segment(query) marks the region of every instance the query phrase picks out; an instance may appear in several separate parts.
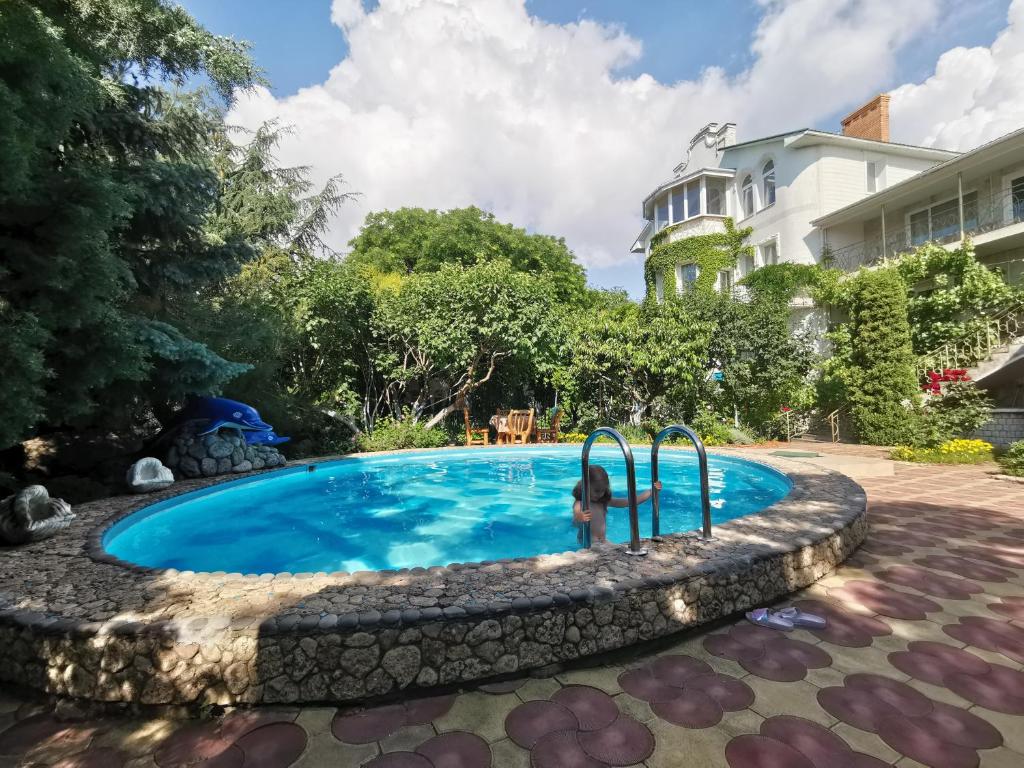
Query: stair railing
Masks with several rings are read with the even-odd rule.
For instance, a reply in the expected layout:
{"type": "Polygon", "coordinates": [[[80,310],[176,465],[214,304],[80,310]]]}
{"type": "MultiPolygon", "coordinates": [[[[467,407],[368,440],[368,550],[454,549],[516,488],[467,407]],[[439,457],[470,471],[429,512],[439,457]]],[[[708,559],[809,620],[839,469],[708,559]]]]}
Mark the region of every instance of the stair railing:
{"type": "Polygon", "coordinates": [[[924,379],[929,371],[949,369],[966,369],[991,358],[993,354],[1001,348],[1017,342],[1024,338],[1024,303],[1016,303],[986,318],[983,327],[978,329],[973,336],[948,342],[933,350],[920,356],[917,364],[919,376],[924,379]]]}
{"type": "MultiPolygon", "coordinates": [[[[581,460],[582,467],[581,506],[582,513],[586,514],[590,509],[589,456],[593,443],[603,435],[613,438],[618,444],[623,453],[626,465],[630,534],[630,542],[626,550],[627,555],[644,556],[648,551],[640,545],[637,497],[634,458],[629,444],[618,431],[610,427],[599,427],[588,436],[583,445],[581,460]]],[[[583,528],[583,548],[591,548],[591,529],[590,522],[586,521],[583,528]]]]}
{"type": "Polygon", "coordinates": [[[654,439],[651,450],[652,516],[652,538],[660,537],[660,493],[657,487],[658,481],[658,458],[660,446],[664,439],[674,434],[683,434],[692,442],[697,453],[701,493],[702,538],[709,541],[712,537],[710,497],[707,458],[705,448],[701,439],[693,430],[682,424],[668,426],[659,432],[654,439]]]}

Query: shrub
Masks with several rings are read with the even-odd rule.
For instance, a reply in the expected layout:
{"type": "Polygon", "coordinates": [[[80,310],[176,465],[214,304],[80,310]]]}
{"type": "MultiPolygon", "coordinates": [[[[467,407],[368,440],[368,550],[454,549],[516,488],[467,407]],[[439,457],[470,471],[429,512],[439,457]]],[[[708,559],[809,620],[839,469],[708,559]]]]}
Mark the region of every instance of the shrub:
{"type": "Polygon", "coordinates": [[[1013,442],[1007,450],[998,460],[1003,470],[1006,474],[1024,477],[1024,440],[1013,442]]]}
{"type": "Polygon", "coordinates": [[[732,432],[729,426],[711,412],[705,412],[697,415],[690,426],[697,432],[703,442],[708,446],[724,445],[734,442],[732,432]]]}
{"type": "Polygon", "coordinates": [[[415,448],[434,448],[448,445],[450,438],[446,431],[439,427],[428,428],[421,422],[414,422],[409,416],[399,419],[384,417],[379,419],[371,432],[361,434],[357,439],[357,446],[362,451],[371,452],[415,448]]]}
{"type": "Polygon", "coordinates": [[[966,438],[973,434],[991,418],[992,402],[985,392],[969,381],[955,381],[946,384],[942,394],[930,396],[923,411],[924,419],[923,431],[927,445],[935,445],[945,438],[966,438]]]}
{"type": "Polygon", "coordinates": [[[906,446],[897,447],[891,453],[891,458],[895,460],[925,463],[954,464],[975,464],[993,460],[993,446],[985,441],[973,439],[955,439],[949,440],[934,448],[917,448],[906,446]]]}
{"type": "Polygon", "coordinates": [[[882,445],[896,445],[910,442],[916,430],[914,405],[918,392],[907,314],[906,285],[894,269],[863,270],[852,280],[849,293],[851,321],[851,355],[850,398],[854,425],[860,439],[865,442],[882,445]]]}

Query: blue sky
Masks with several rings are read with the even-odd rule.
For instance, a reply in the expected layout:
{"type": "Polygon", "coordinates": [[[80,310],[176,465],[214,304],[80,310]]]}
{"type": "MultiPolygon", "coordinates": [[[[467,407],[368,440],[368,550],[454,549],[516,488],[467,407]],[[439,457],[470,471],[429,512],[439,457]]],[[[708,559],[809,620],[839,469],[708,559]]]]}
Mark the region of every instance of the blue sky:
{"type": "MultiPolygon", "coordinates": [[[[588,0],[526,0],[527,12],[556,25],[586,19],[617,26],[642,45],[642,53],[626,66],[608,73],[612,78],[631,79],[646,73],[665,86],[677,86],[684,110],[686,89],[708,66],[720,67],[728,77],[741,76],[755,66],[754,35],[766,12],[766,6],[752,0],[722,0],[713,3],[660,0],[588,0]]],[[[388,207],[411,204],[445,207],[473,202],[489,206],[521,226],[564,236],[586,263],[593,284],[626,286],[635,296],[641,288],[640,270],[625,254],[635,230],[641,192],[655,185],[674,164],[669,156],[631,181],[630,196],[605,200],[600,217],[618,216],[613,235],[605,235],[597,248],[567,211],[560,219],[542,202],[555,180],[535,174],[494,188],[467,180],[461,195],[456,183],[435,201],[423,189],[406,183],[404,197],[395,186],[385,193],[381,176],[358,172],[351,156],[341,155],[338,167],[318,167],[331,152],[296,148],[286,148],[286,159],[311,163],[321,179],[338,170],[350,177],[354,188],[365,194],[358,219],[366,214],[365,206],[388,207]],[[603,251],[624,254],[620,263],[603,251]]],[[[304,135],[307,123],[317,121],[324,110],[315,104],[300,111],[299,89],[324,84],[333,68],[350,54],[344,33],[330,21],[331,0],[185,0],[181,3],[212,32],[253,42],[252,54],[271,82],[271,93],[259,105],[242,111],[242,123],[278,116],[297,127],[296,145],[310,145],[317,140],[304,135]]],[[[920,83],[934,73],[938,56],[957,46],[989,46],[1006,24],[1008,0],[929,0],[942,6],[926,30],[901,43],[882,81],[865,76],[865,92],[851,95],[857,100],[905,83],[920,83]]],[[[374,145],[379,115],[401,97],[378,87],[380,103],[365,105],[373,96],[364,93],[338,98],[345,110],[363,107],[362,122],[375,127],[361,132],[359,120],[339,118],[336,136],[361,137],[364,144],[351,150],[356,160],[382,148],[374,145]]],[[[365,83],[379,64],[381,70],[404,51],[394,51],[384,39],[379,60],[374,49],[354,63],[365,83]]],[[[893,7],[892,25],[914,24],[915,0],[880,0],[881,14],[893,7]]],[[[850,100],[840,107],[806,111],[813,126],[834,131],[850,100]]],[[[623,171],[642,166],[639,153],[646,152],[648,161],[655,148],[636,147],[637,157],[619,157],[623,171]]],[[[734,116],[705,113],[687,116],[683,134],[695,124],[734,116]]],[[[423,103],[395,107],[411,125],[422,115],[423,103]]],[[[428,54],[411,52],[406,65],[429,70],[428,54]]],[[[823,71],[842,67],[846,52],[837,50],[835,61],[814,61],[823,71]]],[[[684,138],[665,128],[673,146],[657,149],[678,154],[684,138]]],[[[788,111],[766,122],[791,129],[788,111]]],[[[863,0],[833,0],[846,5],[834,23],[863,0]]],[[[405,30],[399,40],[415,42],[415,30],[405,30]]],[[[471,113],[454,118],[456,126],[478,116],[471,113]]],[[[830,3],[820,2],[815,13],[830,13],[830,3]]],[[[397,27],[405,20],[391,16],[387,22],[397,27]]],[[[600,108],[584,119],[599,121],[600,108]]],[[[550,127],[551,134],[564,131],[564,124],[550,127]]],[[[793,34],[815,35],[815,31],[797,30],[793,34]]],[[[356,224],[349,222],[343,240],[356,224]]],[[[545,141],[543,132],[530,141],[545,141]]],[[[376,3],[363,3],[371,13],[376,3]]],[[[329,142],[335,134],[322,130],[329,142]]],[[[451,105],[437,106],[451,113],[451,105]]],[[[451,168],[450,158],[442,167],[451,168]]]]}

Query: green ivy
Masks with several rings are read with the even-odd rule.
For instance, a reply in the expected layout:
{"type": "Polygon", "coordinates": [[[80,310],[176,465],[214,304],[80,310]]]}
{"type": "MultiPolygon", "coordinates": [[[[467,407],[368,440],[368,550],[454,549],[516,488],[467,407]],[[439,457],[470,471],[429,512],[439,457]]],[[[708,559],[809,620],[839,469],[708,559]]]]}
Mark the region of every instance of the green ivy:
{"type": "Polygon", "coordinates": [[[725,218],[724,223],[726,232],[693,236],[668,243],[668,235],[679,227],[681,223],[667,227],[653,237],[651,253],[645,264],[645,279],[648,298],[655,297],[656,274],[660,271],[664,273],[664,294],[666,301],[679,293],[675,282],[675,264],[696,265],[699,274],[693,285],[693,290],[711,292],[718,272],[722,270],[734,268],[740,255],[753,256],[753,246],[743,245],[753,228],[737,230],[731,218],[725,218]]]}
{"type": "Polygon", "coordinates": [[[782,263],[760,267],[741,280],[740,284],[747,286],[756,297],[764,298],[787,304],[803,289],[810,289],[814,298],[828,304],[842,273],[838,270],[815,264],[782,263]]]}

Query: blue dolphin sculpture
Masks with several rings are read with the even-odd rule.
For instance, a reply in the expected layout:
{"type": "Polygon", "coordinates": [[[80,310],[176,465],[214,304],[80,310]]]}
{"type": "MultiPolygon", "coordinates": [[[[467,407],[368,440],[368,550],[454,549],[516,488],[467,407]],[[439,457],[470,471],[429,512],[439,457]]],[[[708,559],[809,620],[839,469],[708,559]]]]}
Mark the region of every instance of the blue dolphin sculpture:
{"type": "Polygon", "coordinates": [[[290,441],[290,437],[282,436],[278,436],[273,430],[265,430],[261,431],[246,431],[243,433],[247,445],[257,445],[261,444],[275,446],[290,441]]]}
{"type": "Polygon", "coordinates": [[[200,434],[209,434],[223,427],[231,427],[245,431],[266,432],[272,431],[273,427],[263,421],[253,407],[231,399],[216,397],[202,397],[189,400],[178,416],[179,421],[192,420],[205,420],[209,422],[200,434]]]}

